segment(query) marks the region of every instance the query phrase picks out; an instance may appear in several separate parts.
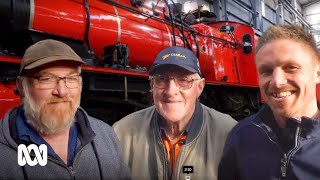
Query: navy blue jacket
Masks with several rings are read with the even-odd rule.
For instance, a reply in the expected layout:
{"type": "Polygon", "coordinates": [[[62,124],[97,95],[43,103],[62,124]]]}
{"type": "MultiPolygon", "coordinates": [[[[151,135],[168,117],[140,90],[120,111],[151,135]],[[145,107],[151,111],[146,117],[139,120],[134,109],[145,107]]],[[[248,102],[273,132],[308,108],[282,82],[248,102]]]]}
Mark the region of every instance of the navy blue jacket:
{"type": "Polygon", "coordinates": [[[301,122],[291,119],[287,121],[286,128],[281,128],[277,125],[272,112],[268,105],[264,105],[258,113],[241,121],[234,127],[229,136],[225,145],[223,156],[219,165],[218,175],[218,179],[223,180],[229,180],[244,179],[248,180],[277,179],[304,179],[309,180],[316,179],[320,179],[320,119],[314,120],[304,117],[301,118],[301,122]]]}

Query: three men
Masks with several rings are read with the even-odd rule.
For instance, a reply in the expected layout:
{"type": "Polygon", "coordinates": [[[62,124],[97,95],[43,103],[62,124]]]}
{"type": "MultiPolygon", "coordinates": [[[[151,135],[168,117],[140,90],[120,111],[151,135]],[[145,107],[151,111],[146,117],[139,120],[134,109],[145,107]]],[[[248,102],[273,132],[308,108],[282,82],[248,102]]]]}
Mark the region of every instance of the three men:
{"type": "MultiPolygon", "coordinates": [[[[0,167],[0,179],[125,179],[129,178],[129,172],[127,167],[122,160],[121,150],[119,146],[118,141],[111,127],[105,123],[89,116],[80,106],[80,102],[82,86],[81,71],[82,59],[67,45],[58,41],[49,39],[38,42],[28,48],[23,57],[20,68],[20,73],[17,79],[17,87],[22,99],[23,105],[15,108],[7,113],[5,117],[0,123],[0,161],[2,165],[0,167]],[[19,167],[17,160],[17,150],[19,145],[28,146],[35,143],[38,147],[43,144],[47,146],[48,154],[47,164],[43,166],[38,165],[34,166],[26,165],[19,167]]],[[[31,159],[35,159],[35,152],[30,152],[31,159]]]]}
{"type": "Polygon", "coordinates": [[[270,28],[260,37],[257,49],[255,62],[258,72],[260,91],[266,103],[258,113],[240,122],[231,132],[226,144],[221,162],[219,168],[219,179],[279,179],[283,178],[290,179],[319,179],[320,175],[320,118],[319,108],[316,96],[316,84],[320,83],[319,56],[317,51],[315,42],[312,35],[306,32],[300,27],[296,25],[278,25],[270,28]]]}
{"type": "Polygon", "coordinates": [[[154,106],[145,109],[131,114],[114,124],[114,129],[120,141],[124,151],[124,158],[125,162],[131,169],[131,174],[133,179],[216,179],[217,173],[218,163],[222,154],[224,144],[228,134],[231,129],[236,123],[229,115],[223,114],[200,104],[198,98],[202,92],[205,84],[204,78],[201,78],[201,74],[197,59],[191,50],[173,46],[165,49],[159,53],[149,72],[150,76],[150,84],[153,94],[154,106]],[[193,173],[183,173],[183,166],[192,166],[193,173]]]}

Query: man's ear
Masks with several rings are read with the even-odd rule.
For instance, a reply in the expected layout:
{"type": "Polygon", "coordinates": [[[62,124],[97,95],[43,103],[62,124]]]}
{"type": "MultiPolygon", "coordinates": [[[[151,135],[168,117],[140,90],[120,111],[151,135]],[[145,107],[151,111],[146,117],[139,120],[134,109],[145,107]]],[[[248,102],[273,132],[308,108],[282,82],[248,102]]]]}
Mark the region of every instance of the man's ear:
{"type": "Polygon", "coordinates": [[[150,79],[149,82],[150,88],[150,92],[153,92],[153,82],[151,78],[148,79],[150,79]]]}
{"type": "Polygon", "coordinates": [[[16,79],[16,86],[15,90],[14,90],[16,94],[21,96],[22,97],[26,96],[25,95],[22,83],[23,79],[22,77],[18,76],[16,79]]]}
{"type": "Polygon", "coordinates": [[[205,79],[203,78],[201,78],[198,83],[197,89],[198,87],[198,92],[197,97],[199,98],[201,94],[204,89],[205,83],[205,79]]]}
{"type": "Polygon", "coordinates": [[[317,64],[316,69],[316,84],[320,84],[320,64],[317,64]]]}

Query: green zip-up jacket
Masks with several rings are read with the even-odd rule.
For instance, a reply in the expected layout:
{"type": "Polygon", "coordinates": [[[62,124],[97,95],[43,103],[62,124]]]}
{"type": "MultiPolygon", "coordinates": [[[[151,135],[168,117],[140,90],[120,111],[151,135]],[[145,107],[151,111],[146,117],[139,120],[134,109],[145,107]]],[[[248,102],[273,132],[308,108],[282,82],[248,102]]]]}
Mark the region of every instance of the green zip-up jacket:
{"type": "MultiPolygon", "coordinates": [[[[182,147],[177,161],[177,165],[173,177],[175,179],[186,179],[189,175],[191,179],[208,179],[213,180],[217,179],[217,172],[218,166],[223,150],[225,142],[229,132],[236,123],[230,116],[209,108],[203,105],[198,102],[195,111],[188,127],[189,130],[185,144],[182,147]],[[183,166],[193,166],[193,173],[186,174],[182,171],[183,166]]],[[[170,169],[164,146],[163,147],[161,136],[157,113],[154,106],[153,106],[129,115],[125,117],[113,125],[113,127],[119,139],[123,149],[124,160],[131,170],[131,175],[132,179],[148,179],[156,180],[169,179],[170,169]]]]}

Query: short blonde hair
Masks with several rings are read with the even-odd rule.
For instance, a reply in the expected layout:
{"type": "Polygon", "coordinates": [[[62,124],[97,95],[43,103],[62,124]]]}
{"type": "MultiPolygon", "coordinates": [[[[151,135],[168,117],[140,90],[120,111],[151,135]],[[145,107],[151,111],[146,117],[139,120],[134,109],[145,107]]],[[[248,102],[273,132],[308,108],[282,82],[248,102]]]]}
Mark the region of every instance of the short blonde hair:
{"type": "Polygon", "coordinates": [[[258,53],[261,48],[266,44],[276,40],[286,39],[295,41],[301,43],[306,46],[315,57],[320,63],[320,59],[315,40],[312,34],[311,34],[304,30],[301,26],[297,25],[276,25],[269,27],[262,35],[259,39],[258,42],[256,49],[256,53],[258,53]]]}

